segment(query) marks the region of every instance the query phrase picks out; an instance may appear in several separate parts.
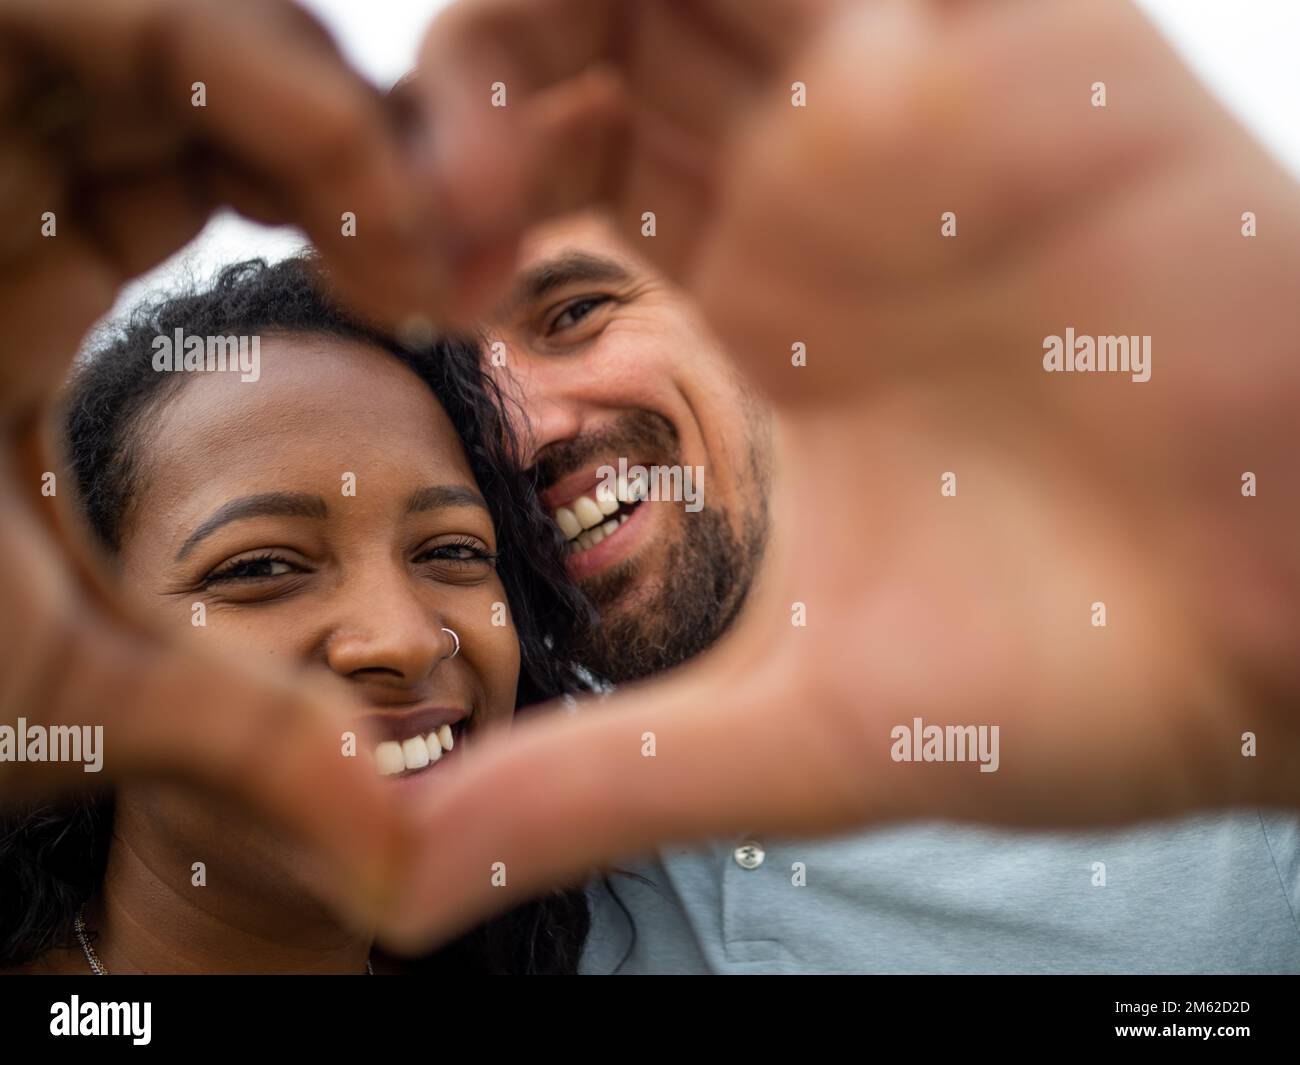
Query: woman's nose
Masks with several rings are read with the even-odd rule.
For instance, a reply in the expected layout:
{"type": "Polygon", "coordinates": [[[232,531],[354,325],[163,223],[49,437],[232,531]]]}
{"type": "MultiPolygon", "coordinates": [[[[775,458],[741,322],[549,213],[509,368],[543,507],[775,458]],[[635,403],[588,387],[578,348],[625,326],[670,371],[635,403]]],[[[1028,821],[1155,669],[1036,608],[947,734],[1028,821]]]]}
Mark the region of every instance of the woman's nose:
{"type": "Polygon", "coordinates": [[[372,680],[409,686],[421,684],[443,661],[453,656],[454,638],[448,631],[440,610],[406,580],[389,580],[381,590],[371,586],[366,592],[350,596],[347,606],[340,609],[327,640],[326,655],[329,668],[340,676],[359,681],[372,680]]]}

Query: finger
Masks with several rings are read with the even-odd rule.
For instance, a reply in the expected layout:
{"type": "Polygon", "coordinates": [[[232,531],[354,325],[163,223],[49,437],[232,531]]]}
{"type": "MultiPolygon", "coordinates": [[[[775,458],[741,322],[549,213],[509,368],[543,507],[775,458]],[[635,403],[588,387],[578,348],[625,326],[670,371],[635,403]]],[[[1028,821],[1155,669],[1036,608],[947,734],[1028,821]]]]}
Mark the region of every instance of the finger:
{"type": "Polygon", "coordinates": [[[57,388],[88,327],[110,309],[120,278],[84,236],[60,229],[58,237],[48,238],[40,256],[32,260],[26,269],[9,271],[0,285],[0,334],[5,350],[0,363],[0,422],[7,433],[17,423],[27,424],[57,388]]]}
{"type": "MultiPolygon", "coordinates": [[[[601,64],[613,64],[633,74],[660,68],[670,50],[674,60],[672,75],[653,83],[666,94],[660,100],[695,101],[695,118],[721,110],[713,104],[734,102],[738,78],[733,68],[743,64],[755,71],[768,71],[785,59],[833,4],[833,0],[675,0],[640,4],[608,3],[601,0],[473,0],[452,5],[433,22],[422,47],[419,64],[423,86],[443,119],[490,96],[494,81],[504,84],[508,91],[524,98],[601,64]]],[[[465,131],[437,128],[437,138],[455,155],[452,135],[465,131]]]]}
{"type": "Polygon", "coordinates": [[[898,1],[849,8],[818,37],[804,60],[838,91],[832,117],[768,107],[731,161],[711,235],[690,284],[718,333],[779,404],[879,387],[885,378],[988,366],[964,356],[977,346],[994,358],[1017,357],[1037,328],[1022,308],[1050,301],[1059,318],[1062,293],[1091,300],[1097,287],[1059,286],[1059,271],[1041,269],[1047,247],[1083,249],[1079,236],[1120,203],[1137,219],[1158,206],[1162,173],[1225,131],[1190,103],[1200,92],[1151,28],[1125,4],[975,5],[943,21],[922,4],[898,1]],[[777,361],[758,357],[797,320],[801,340],[830,353],[817,375],[792,381],[777,361]],[[1089,88],[1101,77],[1123,98],[1123,107],[1093,108],[1089,88]],[[821,300],[818,307],[789,305],[788,291],[794,280],[821,300]],[[860,309],[851,346],[835,334],[848,306],[860,309]],[[812,170],[823,193],[817,197],[790,196],[812,170]],[[960,220],[960,239],[938,239],[944,212],[960,220]],[[739,270],[751,279],[743,289],[734,283],[739,270]],[[1031,72],[1036,92],[1022,91],[1031,72]]]}
{"type": "Polygon", "coordinates": [[[393,876],[399,828],[371,767],[345,755],[344,735],[351,719],[334,695],[303,681],[260,674],[161,637],[133,621],[122,608],[110,616],[78,589],[6,471],[0,471],[0,488],[10,502],[0,517],[0,598],[7,604],[0,621],[0,721],[17,732],[21,720],[29,727],[71,729],[83,743],[89,737],[97,756],[85,749],[80,759],[16,761],[11,751],[0,763],[0,802],[63,793],[139,775],[179,779],[238,800],[247,810],[282,828],[323,858],[333,878],[321,886],[328,898],[354,915],[368,917],[393,876]]]}
{"type": "Polygon", "coordinates": [[[205,5],[193,16],[177,17],[158,33],[171,60],[159,80],[174,115],[191,126],[216,154],[275,190],[279,202],[293,207],[289,220],[303,227],[328,260],[344,294],[392,324],[437,302],[444,284],[440,257],[432,253],[432,220],[421,215],[414,180],[378,93],[312,39],[248,18],[246,8],[205,5]],[[192,84],[202,79],[206,90],[206,107],[191,107],[192,84]]]}
{"type": "MultiPolygon", "coordinates": [[[[0,128],[0,271],[6,272],[33,250],[43,238],[40,223],[49,211],[55,218],[62,217],[66,197],[65,176],[46,146],[34,142],[24,131],[6,125],[0,128]]],[[[7,48],[0,51],[0,115],[13,115],[23,109],[27,93],[19,67],[7,48]]]]}
{"type": "Polygon", "coordinates": [[[473,98],[490,96],[492,83],[500,80],[523,96],[577,74],[599,62],[612,61],[618,53],[620,34],[628,16],[629,5],[595,0],[475,0],[453,4],[435,18],[422,45],[420,59],[421,80],[432,99],[453,109],[473,98]]]}
{"type": "Polygon", "coordinates": [[[428,116],[431,179],[464,241],[490,242],[546,215],[594,203],[615,188],[609,163],[627,161],[623,127],[630,107],[708,155],[727,125],[743,112],[768,71],[754,68],[734,46],[736,34],[706,18],[708,4],[657,3],[638,6],[600,5],[598,10],[577,1],[523,4],[499,2],[461,5],[449,10],[432,26],[422,53],[418,89],[428,116]],[[665,54],[674,56],[671,75],[661,68],[665,54]]]}
{"type": "Polygon", "coordinates": [[[678,6],[694,9],[699,17],[712,23],[718,32],[730,34],[743,44],[760,62],[779,66],[796,50],[804,37],[829,14],[840,0],[700,0],[695,3],[679,3],[678,6]]]}
{"type": "MultiPolygon", "coordinates": [[[[408,893],[384,918],[384,933],[402,950],[420,949],[483,916],[560,882],[577,882],[612,858],[637,855],[658,844],[740,832],[753,827],[792,831],[815,823],[822,832],[866,820],[871,807],[869,766],[850,767],[851,748],[826,720],[807,730],[763,727],[772,718],[761,710],[782,698],[780,689],[763,691],[765,671],[701,668],[702,662],[640,691],[623,693],[577,718],[562,713],[519,726],[501,745],[467,754],[411,817],[438,846],[423,849],[414,859],[408,893]],[[722,674],[737,684],[719,684],[722,674]],[[473,824],[472,832],[451,829],[473,824]]],[[[798,708],[789,707],[785,720],[798,715],[798,708]]]]}
{"type": "Polygon", "coordinates": [[[442,205],[464,272],[488,275],[477,259],[478,250],[513,246],[523,229],[547,217],[600,203],[612,208],[614,223],[628,235],[639,235],[647,209],[666,222],[649,252],[653,262],[671,276],[680,276],[708,210],[720,153],[761,93],[771,88],[779,63],[803,38],[827,5],[793,0],[766,0],[752,9],[709,0],[592,7],[574,0],[540,3],[495,2],[455,6],[435,22],[425,42],[417,84],[426,114],[428,186],[435,203],[442,205]],[[770,14],[777,29],[759,27],[770,14]],[[663,65],[667,53],[673,56],[671,71],[663,65]]]}
{"type": "Polygon", "coordinates": [[[304,30],[304,15],[285,18],[282,4],[137,0],[133,3],[105,5],[74,0],[55,13],[24,2],[5,12],[0,28],[67,67],[85,95],[106,94],[134,108],[142,122],[159,121],[180,127],[191,141],[276,190],[279,202],[292,206],[292,214],[278,221],[300,224],[333,262],[337,276],[352,301],[390,322],[437,301],[442,260],[428,249],[431,224],[422,214],[414,183],[377,92],[322,45],[320,32],[304,30]]]}
{"type": "Polygon", "coordinates": [[[614,59],[626,6],[595,0],[492,0],[451,5],[434,20],[421,47],[418,77],[407,93],[422,114],[421,168],[435,203],[441,205],[461,252],[514,240],[528,206],[528,175],[521,166],[518,151],[529,121],[523,110],[536,94],[614,59]]]}
{"type": "Polygon", "coordinates": [[[628,113],[621,83],[608,69],[599,69],[545,91],[519,106],[526,113],[515,136],[485,145],[475,165],[429,174],[428,189],[446,216],[455,220],[455,233],[450,235],[453,260],[449,305],[456,320],[463,322],[487,312],[504,293],[516,265],[518,243],[525,230],[536,221],[608,199],[621,180],[628,113]]]}
{"type": "MultiPolygon", "coordinates": [[[[327,878],[319,883],[323,895],[349,916],[369,922],[388,905],[410,842],[403,842],[399,812],[384,789],[368,756],[346,753],[359,745],[346,741],[357,725],[337,696],[306,681],[235,669],[226,661],[151,643],[136,656],[141,679],[136,696],[111,728],[124,755],[122,773],[177,779],[235,799],[253,818],[284,830],[291,841],[301,843],[327,878]]],[[[121,683],[121,666],[117,660],[103,662],[107,684],[121,683]]]]}
{"type": "Polygon", "coordinates": [[[115,275],[124,282],[160,263],[180,245],[198,235],[210,215],[213,204],[197,189],[174,172],[147,171],[139,175],[102,181],[83,194],[84,224],[115,275]]]}
{"type": "Polygon", "coordinates": [[[25,721],[25,731],[67,729],[92,738],[83,751],[97,750],[98,768],[88,773],[89,761],[6,763],[0,772],[0,796],[5,802],[56,795],[126,779],[154,778],[175,781],[235,800],[247,814],[284,832],[291,842],[305,846],[328,876],[319,885],[324,897],[350,916],[369,921],[385,906],[398,874],[399,830],[394,811],[367,761],[343,756],[348,719],[321,691],[270,676],[255,676],[230,663],[166,645],[109,625],[93,609],[78,605],[75,612],[14,640],[15,660],[6,662],[5,722],[25,721]]]}

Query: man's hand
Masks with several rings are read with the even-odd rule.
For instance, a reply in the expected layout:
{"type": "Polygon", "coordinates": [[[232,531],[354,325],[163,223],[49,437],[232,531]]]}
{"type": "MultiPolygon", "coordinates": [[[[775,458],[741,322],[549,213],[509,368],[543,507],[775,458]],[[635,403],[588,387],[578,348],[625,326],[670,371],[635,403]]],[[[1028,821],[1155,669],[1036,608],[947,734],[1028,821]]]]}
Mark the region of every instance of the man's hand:
{"type": "Polygon", "coordinates": [[[709,240],[741,127],[770,102],[775,81],[838,0],[651,0],[645,3],[600,0],[462,0],[439,15],[425,40],[416,79],[403,92],[423,117],[429,185],[444,228],[444,245],[455,258],[451,293],[442,305],[457,316],[488,309],[511,277],[517,240],[536,220],[603,202],[640,251],[671,276],[680,277],[709,240]],[[656,212],[657,233],[652,241],[640,237],[644,211],[656,212]]]}
{"type": "Polygon", "coordinates": [[[344,65],[321,30],[298,9],[281,2],[142,0],[2,0],[0,9],[0,490],[6,502],[0,516],[0,723],[26,717],[29,726],[103,725],[104,776],[85,776],[81,764],[0,763],[0,801],[40,797],[134,774],[166,774],[234,796],[314,844],[343,878],[322,885],[347,906],[371,907],[392,876],[396,829],[372,770],[341,758],[341,734],[348,726],[340,707],[308,684],[253,677],[224,660],[203,658],[131,614],[110,595],[71,515],[57,514],[68,490],[42,497],[42,473],[53,468],[41,443],[41,417],[86,330],[110,305],[119,285],[185,244],[218,206],[230,205],[264,221],[300,223],[325,252],[346,296],[368,313],[392,319],[433,302],[440,289],[398,139],[375,93],[344,65]],[[357,214],[357,237],[341,236],[342,212],[357,214]]]}
{"type": "Polygon", "coordinates": [[[433,28],[426,92],[449,153],[436,180],[446,196],[478,187],[484,251],[481,292],[490,294],[519,224],[587,198],[605,201],[638,249],[692,288],[722,339],[781,411],[784,464],[770,579],[719,648],[670,676],[569,719],[544,720],[451,770],[424,811],[434,839],[406,910],[391,921],[395,936],[414,944],[554,879],[666,841],[734,831],[821,832],[892,819],[939,816],[1036,825],[1099,824],[1235,803],[1300,805],[1298,480],[1295,468],[1300,203],[1294,185],[1207,97],[1148,24],[1123,2],[855,3],[808,25],[804,3],[503,3],[463,4],[433,28]],[[1151,337],[1151,375],[1044,372],[1045,340],[1075,335],[1151,337]],[[998,725],[1000,763],[895,761],[895,728],[922,725],[998,725]],[[491,81],[513,94],[496,115],[487,106],[491,81]],[[642,211],[656,212],[658,236],[640,236],[642,211]],[[806,82],[808,107],[791,107],[792,82],[806,82]],[[1245,211],[1258,218],[1258,237],[1243,236],[1245,211]],[[807,366],[791,365],[794,343],[806,344],[807,366]],[[1243,495],[1243,474],[1257,475],[1258,496],[1243,495]],[[945,212],[955,213],[956,236],[942,236],[945,212]],[[1095,82],[1105,82],[1107,106],[1094,106],[1095,82]],[[509,877],[502,888],[489,875],[499,861],[509,877]]]}

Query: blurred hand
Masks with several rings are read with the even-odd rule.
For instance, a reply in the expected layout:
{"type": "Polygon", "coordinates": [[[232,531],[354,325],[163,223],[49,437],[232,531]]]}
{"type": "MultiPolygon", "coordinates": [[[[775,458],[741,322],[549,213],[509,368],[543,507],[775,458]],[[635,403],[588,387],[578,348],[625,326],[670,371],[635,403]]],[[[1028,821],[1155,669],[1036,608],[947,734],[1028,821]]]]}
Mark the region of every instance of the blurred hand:
{"type": "Polygon", "coordinates": [[[233,795],[314,844],[342,877],[336,893],[347,906],[373,905],[393,874],[396,829],[372,771],[339,757],[346,718],[310,686],[263,678],[179,647],[112,599],[72,520],[53,511],[65,496],[41,497],[41,473],[52,467],[41,444],[41,416],[88,327],[109,308],[120,285],[188,242],[218,206],[229,205],[266,222],[301,224],[327,255],[346,296],[367,312],[392,318],[429,304],[438,285],[397,137],[374,92],[344,65],[321,29],[298,9],[282,2],[142,0],[3,0],[0,4],[0,409],[0,596],[0,720],[11,725],[22,715],[30,725],[103,725],[104,777],[86,776],[81,764],[0,763],[0,800],[41,797],[139,773],[171,775],[233,795]],[[357,214],[357,237],[341,236],[343,211],[357,214]],[[203,82],[207,105],[192,106],[195,82],[203,82]]]}
{"type": "Polygon", "coordinates": [[[770,579],[720,647],[675,673],[568,719],[542,720],[449,771],[424,811],[431,839],[405,907],[389,919],[395,938],[417,944],[553,880],[666,841],[739,831],[822,832],[893,819],[940,816],[1029,825],[1099,824],[1237,803],[1300,805],[1298,480],[1295,465],[1300,204],[1293,184],[1203,92],[1152,28],[1122,1],[813,4],[711,0],[614,5],[585,0],[462,3],[433,26],[421,74],[436,145],[434,184],[458,212],[463,261],[477,263],[475,300],[494,294],[524,225],[587,200],[606,202],[636,248],[690,288],[740,364],[767,390],[781,416],[784,464],[770,579]],[[1044,372],[1044,341],[1075,334],[1151,336],[1151,375],[1044,372]],[[895,762],[894,727],[997,724],[1001,764],[895,762]],[[490,83],[506,84],[508,107],[488,107],[490,83]],[[806,82],[808,107],[791,107],[791,82],[806,82]],[[641,237],[642,211],[656,211],[658,236],[641,237]],[[507,887],[490,887],[491,863],[505,863],[507,887]],[[807,344],[807,367],[791,366],[794,342],[807,344]],[[1242,236],[1244,211],[1258,217],[1259,236],[1242,236]],[[807,627],[791,625],[793,603],[806,604],[807,627]],[[1258,497],[1242,495],[1244,473],[1258,476],[1258,497]],[[946,211],[956,213],[957,236],[940,235],[946,211]],[[1107,107],[1091,105],[1096,81],[1106,83],[1107,107]],[[943,474],[956,474],[956,496],[941,495],[943,474]]]}
{"type": "Polygon", "coordinates": [[[804,43],[843,0],[652,0],[644,3],[601,0],[461,0],[438,15],[423,44],[417,76],[399,94],[421,115],[427,183],[443,224],[442,243],[454,264],[446,312],[462,317],[490,309],[511,277],[518,239],[537,220],[603,202],[639,249],[671,276],[681,277],[710,238],[744,126],[753,117],[790,100],[778,81],[804,43]],[[651,241],[639,236],[644,211],[656,212],[658,233],[651,241]]]}

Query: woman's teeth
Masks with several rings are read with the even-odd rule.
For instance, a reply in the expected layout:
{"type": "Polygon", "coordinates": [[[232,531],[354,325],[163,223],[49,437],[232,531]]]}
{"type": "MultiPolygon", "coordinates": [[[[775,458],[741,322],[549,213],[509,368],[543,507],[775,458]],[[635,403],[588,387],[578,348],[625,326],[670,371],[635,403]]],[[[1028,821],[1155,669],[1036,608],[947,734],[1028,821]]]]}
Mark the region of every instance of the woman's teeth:
{"type": "Polygon", "coordinates": [[[557,508],[552,516],[568,542],[567,549],[569,553],[577,553],[595,546],[627,520],[629,513],[618,513],[625,506],[630,507],[641,501],[634,498],[625,481],[620,481],[616,490],[611,493],[602,483],[589,495],[579,497],[569,505],[557,508]]]}
{"type": "Polygon", "coordinates": [[[407,771],[419,770],[440,759],[444,751],[453,750],[454,738],[450,725],[444,725],[425,736],[414,736],[400,743],[396,741],[386,741],[377,745],[374,751],[376,769],[381,776],[395,775],[407,771]]]}

